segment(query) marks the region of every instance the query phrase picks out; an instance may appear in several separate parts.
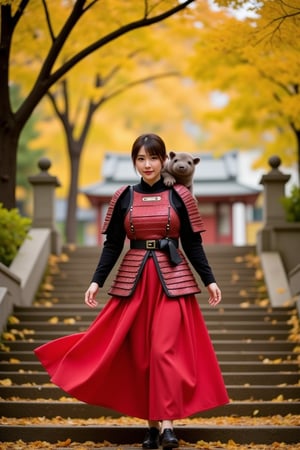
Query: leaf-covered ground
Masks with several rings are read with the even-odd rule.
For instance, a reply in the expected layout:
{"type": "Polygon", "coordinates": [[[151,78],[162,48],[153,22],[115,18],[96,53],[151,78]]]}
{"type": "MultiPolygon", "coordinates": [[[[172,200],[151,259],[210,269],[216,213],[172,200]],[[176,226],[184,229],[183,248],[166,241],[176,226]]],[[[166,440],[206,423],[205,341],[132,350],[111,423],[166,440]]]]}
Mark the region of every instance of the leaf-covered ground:
{"type": "MultiPolygon", "coordinates": [[[[258,417],[240,416],[236,417],[226,416],[203,418],[193,418],[177,420],[173,423],[176,427],[185,426],[203,426],[207,425],[234,426],[259,426],[263,425],[278,426],[300,426],[300,415],[287,414],[286,416],[278,415],[258,417]]],[[[106,417],[91,418],[87,419],[77,418],[64,418],[60,416],[50,418],[44,417],[26,417],[22,418],[6,417],[1,417],[1,424],[10,426],[21,425],[47,425],[81,425],[83,426],[94,425],[105,426],[103,425],[114,426],[147,426],[145,421],[141,419],[125,417],[116,418],[106,417]]]]}
{"type": "MultiPolygon", "coordinates": [[[[126,417],[116,418],[103,417],[86,419],[72,418],[65,419],[59,416],[51,419],[43,417],[11,418],[2,417],[1,422],[2,425],[39,425],[43,424],[56,425],[79,425],[90,426],[97,425],[101,426],[105,425],[124,426],[146,426],[146,422],[139,419],[126,417]]],[[[267,417],[228,417],[196,418],[179,420],[174,423],[176,427],[188,425],[206,425],[256,426],[264,425],[285,426],[300,426],[300,415],[294,415],[290,414],[285,416],[278,415],[267,417]]],[[[13,442],[0,442],[0,450],[21,450],[50,449],[57,450],[62,449],[91,450],[101,448],[104,450],[135,450],[142,447],[140,443],[133,445],[114,445],[108,442],[92,442],[88,441],[83,443],[73,442],[68,438],[64,442],[60,441],[56,443],[49,443],[42,441],[29,442],[29,443],[20,440],[13,442]]],[[[300,444],[289,444],[277,442],[270,444],[238,444],[233,441],[223,442],[212,442],[198,441],[195,445],[180,440],[180,450],[188,450],[192,448],[206,450],[216,450],[220,449],[233,450],[300,450],[300,444]]]]}
{"type": "MultiPolygon", "coordinates": [[[[137,450],[137,448],[141,448],[141,444],[116,446],[113,445],[108,442],[97,443],[89,441],[83,443],[73,442],[68,438],[65,442],[59,441],[55,444],[42,441],[38,441],[26,443],[20,440],[13,442],[0,442],[0,450],[23,450],[50,449],[57,450],[61,449],[66,450],[66,449],[79,450],[92,450],[101,448],[103,450],[137,450]]],[[[225,443],[217,442],[208,442],[200,441],[193,445],[180,440],[180,450],[200,449],[203,450],[219,450],[223,449],[230,450],[300,450],[300,444],[293,444],[289,445],[285,443],[278,443],[276,442],[268,445],[262,444],[261,445],[253,444],[241,445],[231,441],[225,443]]]]}
{"type": "MultiPolygon", "coordinates": [[[[174,426],[179,427],[198,425],[204,426],[209,425],[250,427],[269,426],[289,426],[300,427],[300,415],[289,414],[285,416],[278,415],[261,417],[258,410],[254,410],[252,416],[230,417],[196,418],[176,421],[174,426]]],[[[73,426],[103,426],[107,425],[120,426],[146,426],[145,421],[133,418],[124,417],[116,419],[105,417],[87,419],[73,418],[63,418],[59,416],[51,419],[43,417],[11,418],[1,417],[1,426],[47,425],[60,427],[64,425],[73,426]]],[[[66,436],[66,440],[53,443],[43,441],[25,442],[18,440],[11,442],[0,442],[0,450],[34,450],[38,449],[53,450],[65,449],[88,450],[98,449],[107,450],[136,450],[142,446],[139,442],[133,445],[117,445],[107,442],[93,442],[89,441],[82,443],[74,442],[66,436]]],[[[300,450],[300,442],[296,444],[287,444],[283,442],[275,442],[271,444],[239,444],[231,440],[227,442],[212,442],[198,441],[195,445],[180,440],[180,450],[198,449],[207,450],[300,450]]],[[[280,364],[287,362],[300,360],[300,329],[298,312],[296,308],[292,311],[287,323],[291,326],[289,333],[288,340],[295,343],[295,347],[293,351],[293,357],[289,356],[285,359],[278,358],[274,360],[264,359],[260,362],[264,364],[280,364]]],[[[0,343],[1,351],[10,353],[9,341],[22,340],[34,340],[34,330],[22,329],[11,329],[1,337],[6,340],[6,344],[0,343]]],[[[41,290],[39,301],[35,302],[37,306],[41,305],[47,308],[59,303],[58,299],[50,298],[53,287],[51,276],[45,282],[41,290]]],[[[270,307],[265,285],[261,283],[255,305],[263,308],[270,307]]],[[[258,265],[258,258],[249,256],[248,261],[249,266],[257,267],[255,278],[258,282],[263,280],[263,274],[258,265]]],[[[77,322],[78,317],[72,317],[61,319],[57,316],[52,316],[48,322],[54,324],[61,322],[72,325],[77,322]]],[[[246,300],[240,302],[240,308],[247,309],[254,304],[247,300],[247,291],[241,291],[240,296],[246,300]]],[[[13,386],[13,381],[8,378],[0,380],[0,385],[7,386],[13,386]]],[[[6,400],[17,402],[27,400],[16,396],[8,399],[0,398],[0,403],[6,400]]],[[[294,401],[297,399],[284,399],[282,394],[271,400],[275,402],[286,401],[294,401]]],[[[51,275],[60,270],[57,265],[58,258],[51,265],[51,275]]],[[[11,316],[8,321],[11,325],[20,323],[18,318],[11,316]]],[[[239,273],[235,271],[232,275],[232,284],[239,280],[239,273]]],[[[77,400],[70,397],[62,397],[57,401],[72,402],[77,400]]],[[[19,360],[12,358],[8,361],[12,364],[19,364],[19,360]]],[[[68,260],[68,255],[61,255],[59,261],[68,260]]],[[[35,399],[40,402],[46,402],[51,399],[35,399]]],[[[236,262],[243,262],[245,258],[241,258],[236,262]]],[[[53,386],[50,382],[42,386],[53,386]]],[[[25,385],[34,386],[34,382],[25,385]]]]}

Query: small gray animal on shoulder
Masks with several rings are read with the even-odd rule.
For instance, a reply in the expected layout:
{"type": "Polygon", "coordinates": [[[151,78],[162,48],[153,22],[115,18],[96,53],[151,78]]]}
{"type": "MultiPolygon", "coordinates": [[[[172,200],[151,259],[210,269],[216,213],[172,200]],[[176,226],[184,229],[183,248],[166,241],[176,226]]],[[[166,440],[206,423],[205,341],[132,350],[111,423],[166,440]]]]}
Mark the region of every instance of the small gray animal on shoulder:
{"type": "Polygon", "coordinates": [[[169,157],[165,163],[161,172],[164,182],[165,186],[173,186],[175,183],[182,184],[188,188],[192,193],[193,189],[193,178],[195,170],[195,166],[200,162],[200,157],[195,157],[191,154],[186,152],[175,152],[171,151],[169,154],[169,157]]]}

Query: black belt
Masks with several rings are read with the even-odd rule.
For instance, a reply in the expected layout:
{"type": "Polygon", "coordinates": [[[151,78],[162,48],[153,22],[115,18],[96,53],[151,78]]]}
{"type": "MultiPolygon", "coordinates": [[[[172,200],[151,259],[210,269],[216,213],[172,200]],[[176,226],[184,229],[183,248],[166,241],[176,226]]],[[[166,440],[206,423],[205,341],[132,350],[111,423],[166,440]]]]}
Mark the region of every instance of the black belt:
{"type": "Polygon", "coordinates": [[[180,256],[177,251],[178,245],[178,239],[165,238],[157,240],[152,239],[146,240],[130,240],[130,249],[136,249],[155,250],[168,251],[170,260],[174,265],[178,265],[183,260],[180,256]]]}

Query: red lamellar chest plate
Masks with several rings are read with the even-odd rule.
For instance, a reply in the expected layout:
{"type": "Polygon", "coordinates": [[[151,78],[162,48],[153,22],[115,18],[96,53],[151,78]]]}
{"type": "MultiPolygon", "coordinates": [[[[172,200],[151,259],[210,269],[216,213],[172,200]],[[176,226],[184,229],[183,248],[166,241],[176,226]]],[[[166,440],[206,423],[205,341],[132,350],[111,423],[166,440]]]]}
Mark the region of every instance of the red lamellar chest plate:
{"type": "Polygon", "coordinates": [[[169,197],[170,191],[168,190],[157,194],[143,194],[135,192],[133,194],[133,201],[130,209],[125,218],[125,228],[129,239],[159,239],[167,236],[170,237],[179,237],[180,223],[177,213],[170,204],[169,197]]]}

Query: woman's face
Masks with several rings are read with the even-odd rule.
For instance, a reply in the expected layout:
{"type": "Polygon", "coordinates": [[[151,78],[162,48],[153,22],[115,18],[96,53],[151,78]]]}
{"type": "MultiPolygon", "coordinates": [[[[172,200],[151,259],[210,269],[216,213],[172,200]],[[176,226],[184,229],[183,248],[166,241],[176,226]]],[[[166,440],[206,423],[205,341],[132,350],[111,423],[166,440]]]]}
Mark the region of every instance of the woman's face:
{"type": "Polygon", "coordinates": [[[161,175],[162,163],[157,155],[151,155],[147,152],[146,152],[144,147],[141,147],[136,158],[135,167],[145,182],[151,186],[156,183],[160,179],[161,175]]]}

